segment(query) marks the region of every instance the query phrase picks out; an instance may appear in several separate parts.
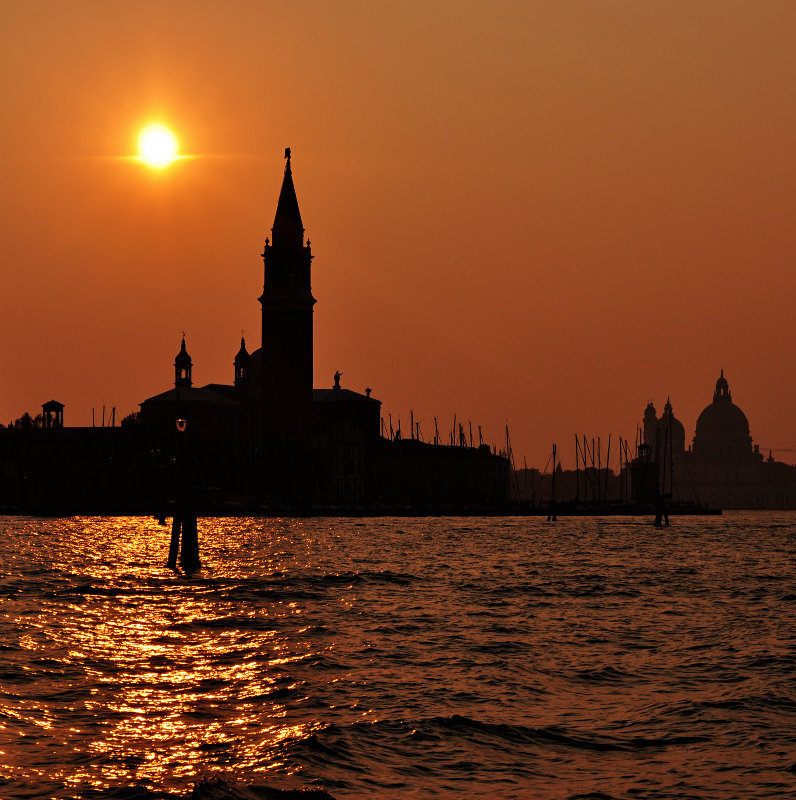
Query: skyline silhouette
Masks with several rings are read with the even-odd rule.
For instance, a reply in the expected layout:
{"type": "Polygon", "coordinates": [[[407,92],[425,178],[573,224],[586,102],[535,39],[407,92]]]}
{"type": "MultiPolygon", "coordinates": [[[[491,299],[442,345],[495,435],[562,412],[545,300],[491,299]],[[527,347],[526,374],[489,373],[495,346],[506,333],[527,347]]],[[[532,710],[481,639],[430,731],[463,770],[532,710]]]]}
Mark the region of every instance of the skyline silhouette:
{"type": "Polygon", "coordinates": [[[313,243],[315,291],[325,300],[315,313],[315,386],[326,386],[336,370],[359,392],[371,386],[387,413],[432,424],[434,416],[469,419],[497,442],[508,420],[515,454],[541,466],[553,441],[566,442],[576,430],[631,436],[647,399],[671,397],[690,439],[710,381],[725,367],[763,452],[794,462],[791,269],[796,251],[790,218],[796,199],[791,181],[796,62],[789,39],[796,17],[792,4],[709,3],[652,9],[625,2],[604,10],[590,4],[508,3],[493,17],[466,3],[451,17],[440,7],[387,12],[346,3],[310,14],[243,3],[234,15],[175,2],[142,25],[130,9],[4,8],[3,65],[15,78],[0,89],[6,115],[1,225],[7,272],[0,416],[6,422],[54,397],[66,405],[66,425],[89,425],[92,409],[115,406],[120,419],[167,381],[178,332],[186,330],[201,384],[227,373],[241,331],[260,327],[250,296],[273,203],[270,190],[280,174],[271,155],[290,143],[301,160],[303,210],[313,243]],[[172,127],[190,158],[156,173],[128,160],[142,126],[155,118],[172,127]],[[259,30],[273,31],[264,50],[259,30]]]}
{"type": "Polygon", "coordinates": [[[27,513],[151,513],[163,522],[171,514],[173,523],[168,566],[176,568],[178,557],[186,572],[200,563],[197,547],[197,514],[431,513],[506,513],[511,501],[511,460],[481,439],[467,441],[461,424],[458,440],[423,442],[414,424],[406,436],[386,432],[380,402],[367,387],[363,394],[341,386],[342,373],[337,370],[332,387],[313,387],[314,307],[311,242],[306,236],[293,179],[290,148],[285,148],[285,165],[270,235],[265,239],[261,296],[262,336],[250,352],[242,336],[227,381],[198,384],[184,331],[173,364],[173,381],[167,389],[140,401],[140,411],[127,415],[116,428],[114,407],[107,428],[104,408],[101,427],[66,425],[64,404],[53,399],[42,405],[41,415],[25,414],[0,432],[0,472],[5,476],[0,490],[0,508],[27,513]]]}

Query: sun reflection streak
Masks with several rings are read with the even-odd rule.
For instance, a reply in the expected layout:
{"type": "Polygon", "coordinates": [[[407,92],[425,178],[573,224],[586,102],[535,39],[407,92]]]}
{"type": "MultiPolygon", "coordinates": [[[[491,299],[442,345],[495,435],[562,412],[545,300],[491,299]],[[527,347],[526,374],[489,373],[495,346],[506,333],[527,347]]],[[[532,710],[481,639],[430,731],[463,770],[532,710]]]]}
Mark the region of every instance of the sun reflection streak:
{"type": "MultiPolygon", "coordinates": [[[[208,551],[203,578],[188,583],[161,569],[167,544],[162,529],[145,520],[81,518],[70,522],[80,530],[63,531],[78,552],[72,563],[53,570],[53,590],[38,614],[25,620],[18,642],[24,652],[60,652],[67,686],[84,685],[61,704],[62,712],[41,711],[34,700],[16,699],[16,725],[53,734],[61,715],[77,715],[88,723],[62,728],[91,758],[92,764],[78,764],[54,778],[70,785],[108,786],[131,775],[166,786],[176,786],[205,766],[225,763],[234,751],[236,763],[258,771],[293,772],[278,749],[288,742],[311,734],[319,722],[289,720],[285,697],[302,704],[301,680],[288,679],[283,669],[300,667],[314,649],[291,621],[304,613],[300,603],[283,597],[278,578],[294,557],[290,548],[279,548],[263,563],[237,561],[230,571],[223,535],[208,551]],[[255,589],[262,594],[256,603],[249,580],[264,573],[275,577],[275,586],[255,589]]],[[[34,774],[20,759],[10,765],[11,775],[34,774]]],[[[219,524],[214,521],[199,536],[212,543],[219,524]]]]}

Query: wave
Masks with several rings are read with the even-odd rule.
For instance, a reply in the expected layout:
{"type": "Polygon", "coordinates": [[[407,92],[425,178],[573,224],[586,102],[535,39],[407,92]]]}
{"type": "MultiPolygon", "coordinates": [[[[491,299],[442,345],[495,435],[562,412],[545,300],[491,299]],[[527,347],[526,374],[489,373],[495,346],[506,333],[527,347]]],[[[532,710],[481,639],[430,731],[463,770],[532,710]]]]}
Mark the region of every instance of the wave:
{"type": "Polygon", "coordinates": [[[630,680],[638,681],[641,676],[622,670],[618,669],[609,665],[598,669],[589,669],[577,671],[574,676],[580,680],[590,683],[620,684],[630,680]]]}
{"type": "Polygon", "coordinates": [[[226,777],[214,776],[201,779],[195,784],[191,796],[191,800],[334,800],[334,797],[322,789],[302,787],[301,789],[279,789],[260,784],[244,785],[226,777]]]}
{"type": "Polygon", "coordinates": [[[332,724],[297,744],[338,759],[347,758],[352,748],[367,742],[393,738],[407,741],[440,742],[447,739],[456,738],[495,747],[526,745],[578,750],[632,752],[681,746],[710,741],[710,737],[697,735],[688,736],[678,735],[651,737],[636,736],[625,738],[592,732],[573,732],[559,726],[534,727],[514,724],[487,722],[466,716],[456,714],[446,717],[437,716],[414,721],[395,721],[385,720],[369,723],[357,722],[347,726],[332,724]]]}

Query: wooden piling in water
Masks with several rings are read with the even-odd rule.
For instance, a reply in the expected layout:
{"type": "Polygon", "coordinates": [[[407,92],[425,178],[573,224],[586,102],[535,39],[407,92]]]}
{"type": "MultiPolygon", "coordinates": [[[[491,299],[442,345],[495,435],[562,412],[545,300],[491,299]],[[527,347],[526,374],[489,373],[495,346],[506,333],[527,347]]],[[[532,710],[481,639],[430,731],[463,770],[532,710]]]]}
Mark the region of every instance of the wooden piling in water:
{"type": "Polygon", "coordinates": [[[170,547],[167,566],[172,569],[176,569],[179,550],[181,522],[180,517],[176,512],[172,522],[172,527],[170,547]]]}
{"type": "Polygon", "coordinates": [[[199,552],[197,521],[197,516],[192,511],[184,514],[182,521],[182,536],[180,558],[180,563],[184,571],[188,573],[201,567],[199,552]]]}
{"type": "Polygon", "coordinates": [[[195,501],[192,483],[189,473],[189,469],[186,436],[187,421],[183,419],[176,420],[177,436],[175,457],[176,477],[176,488],[170,547],[167,566],[176,570],[178,557],[183,571],[187,574],[201,567],[199,551],[197,520],[195,501]]]}

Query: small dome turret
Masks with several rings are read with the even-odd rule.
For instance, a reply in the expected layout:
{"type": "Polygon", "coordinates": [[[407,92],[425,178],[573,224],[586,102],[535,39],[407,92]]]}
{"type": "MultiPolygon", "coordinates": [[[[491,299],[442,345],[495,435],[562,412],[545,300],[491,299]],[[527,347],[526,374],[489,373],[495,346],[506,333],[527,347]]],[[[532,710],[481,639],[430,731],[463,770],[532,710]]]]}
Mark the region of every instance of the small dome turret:
{"type": "Polygon", "coordinates": [[[720,376],[716,383],[714,394],[714,402],[721,401],[732,402],[732,399],[727,380],[724,376],[723,369],[721,370],[720,376]]]}
{"type": "Polygon", "coordinates": [[[192,384],[192,361],[186,349],[185,337],[183,335],[180,349],[175,359],[174,365],[175,369],[175,387],[183,387],[190,388],[192,384]]]}
{"type": "Polygon", "coordinates": [[[248,384],[250,371],[251,359],[250,355],[246,349],[245,338],[241,337],[241,341],[240,348],[234,359],[234,382],[236,387],[241,387],[248,384]]]}

